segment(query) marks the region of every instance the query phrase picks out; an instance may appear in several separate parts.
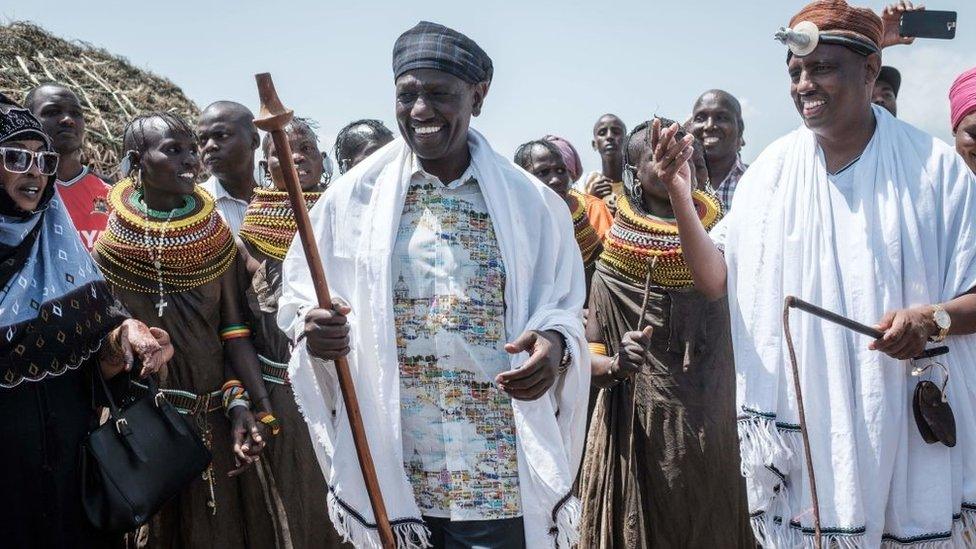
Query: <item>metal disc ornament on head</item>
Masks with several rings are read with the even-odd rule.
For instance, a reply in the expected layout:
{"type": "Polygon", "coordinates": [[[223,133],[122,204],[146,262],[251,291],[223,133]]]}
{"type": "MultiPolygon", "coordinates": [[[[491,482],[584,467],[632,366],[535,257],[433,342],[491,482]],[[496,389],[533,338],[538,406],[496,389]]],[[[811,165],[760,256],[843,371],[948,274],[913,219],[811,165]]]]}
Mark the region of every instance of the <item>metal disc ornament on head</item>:
{"type": "MultiPolygon", "coordinates": [[[[275,146],[286,188],[288,192],[301,241],[315,290],[319,308],[332,309],[332,303],[321,259],[311,226],[306,205],[292,157],[291,148],[283,128],[293,119],[293,111],[284,107],[276,93],[270,73],[262,73],[255,76],[258,88],[261,104],[259,117],[254,120],[256,126],[270,134],[275,146]]],[[[383,549],[395,549],[396,544],[383,499],[362,420],[353,380],[345,356],[333,360],[365,486],[367,491],[383,549]]]]}
{"type": "Polygon", "coordinates": [[[774,34],[774,38],[788,47],[792,54],[798,57],[803,57],[813,52],[819,44],[819,28],[813,22],[807,21],[802,21],[792,28],[782,27],[774,34]]]}

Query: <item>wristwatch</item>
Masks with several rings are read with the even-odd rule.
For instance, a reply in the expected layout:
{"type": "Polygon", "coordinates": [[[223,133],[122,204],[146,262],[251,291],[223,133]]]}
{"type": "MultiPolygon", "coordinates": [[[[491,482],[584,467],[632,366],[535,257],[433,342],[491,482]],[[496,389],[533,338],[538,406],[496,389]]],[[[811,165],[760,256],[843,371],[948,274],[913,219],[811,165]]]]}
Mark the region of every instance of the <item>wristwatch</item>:
{"type": "Polygon", "coordinates": [[[939,330],[938,334],[930,337],[930,342],[938,343],[945,340],[951,327],[951,318],[950,316],[941,304],[932,305],[933,311],[933,319],[936,325],[939,330]]]}

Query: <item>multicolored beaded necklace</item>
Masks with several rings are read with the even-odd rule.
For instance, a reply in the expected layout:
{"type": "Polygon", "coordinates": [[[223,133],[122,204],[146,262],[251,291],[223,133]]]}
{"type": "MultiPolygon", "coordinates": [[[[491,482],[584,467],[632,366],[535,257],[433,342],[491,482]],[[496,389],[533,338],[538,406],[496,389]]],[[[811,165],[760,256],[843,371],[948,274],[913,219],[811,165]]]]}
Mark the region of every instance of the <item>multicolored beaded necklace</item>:
{"type": "MultiPolygon", "coordinates": [[[[284,191],[257,189],[253,198],[246,211],[239,234],[241,238],[269,257],[279,260],[283,260],[297,231],[297,227],[288,193],[284,191]]],[[[318,201],[322,194],[321,192],[303,192],[309,210],[318,201]]]]}
{"type": "MultiPolygon", "coordinates": [[[[644,284],[651,257],[657,259],[651,279],[655,285],[674,288],[691,286],[693,282],[690,271],[683,258],[677,227],[675,221],[658,217],[645,213],[639,205],[635,205],[625,193],[617,199],[617,212],[613,224],[604,241],[604,251],[599,258],[635,284],[644,284]]],[[[698,216],[706,230],[710,230],[721,218],[723,214],[721,203],[713,194],[699,190],[694,190],[692,197],[698,216]]]]}
{"type": "Polygon", "coordinates": [[[584,265],[588,266],[592,263],[599,257],[601,241],[595,230],[590,223],[586,214],[585,199],[584,195],[578,191],[570,189],[569,194],[575,199],[576,203],[575,208],[571,208],[571,212],[575,237],[578,244],[584,261],[584,265]]]}
{"type": "Polygon", "coordinates": [[[164,295],[186,291],[214,281],[225,273],[237,254],[232,234],[215,209],[213,199],[207,193],[197,190],[186,198],[183,206],[167,212],[153,210],[145,205],[141,189],[137,189],[131,179],[124,179],[114,186],[108,196],[113,211],[106,230],[96,243],[100,266],[106,279],[112,284],[128,290],[143,293],[157,293],[161,296],[157,307],[161,316],[166,304],[164,295]]]}

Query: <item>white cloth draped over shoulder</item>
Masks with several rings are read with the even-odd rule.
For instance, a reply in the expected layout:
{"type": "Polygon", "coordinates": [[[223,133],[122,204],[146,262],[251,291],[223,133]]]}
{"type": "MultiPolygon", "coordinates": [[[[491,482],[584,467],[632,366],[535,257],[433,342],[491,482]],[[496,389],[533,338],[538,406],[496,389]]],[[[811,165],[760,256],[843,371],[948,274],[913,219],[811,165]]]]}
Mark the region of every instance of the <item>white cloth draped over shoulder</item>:
{"type": "MultiPolygon", "coordinates": [[[[579,501],[570,494],[583,449],[590,367],[581,318],[585,292],[582,261],[568,210],[556,194],[508,160],[497,154],[480,134],[469,129],[469,146],[475,171],[490,214],[507,274],[504,291],[506,336],[510,342],[526,330],[557,330],[565,336],[574,362],[547,395],[532,402],[512,400],[517,440],[519,477],[527,547],[568,547],[578,539],[579,501]]],[[[412,152],[400,138],[376,152],[337,180],[311,212],[311,220],[332,293],[350,304],[351,350],[348,359],[386,507],[400,547],[424,547],[429,540],[403,466],[400,425],[399,370],[395,337],[390,257],[411,173],[412,152]]],[[[309,356],[303,339],[294,349],[289,370],[297,401],[308,424],[316,453],[329,485],[329,513],[338,530],[359,547],[380,547],[333,366],[309,356]]],[[[279,305],[279,324],[294,340],[302,331],[304,315],[317,302],[300,243],[296,237],[285,260],[283,292],[279,305]]],[[[518,368],[529,355],[512,355],[511,368],[518,368]]]]}
{"type": "MultiPolygon", "coordinates": [[[[866,324],[875,324],[886,311],[947,301],[976,287],[976,181],[962,160],[946,144],[874,107],[877,129],[859,160],[851,166],[854,184],[846,201],[832,197],[823,157],[812,132],[803,126],[769,146],[741,179],[730,213],[712,233],[725,250],[737,378],[737,398],[743,473],[746,477],[753,528],[765,547],[811,546],[813,517],[790,369],[782,326],[783,297],[791,294],[866,324]]],[[[958,444],[951,449],[941,444],[927,445],[919,435],[910,406],[917,378],[910,376],[910,364],[867,349],[870,339],[801,312],[791,314],[791,329],[796,347],[826,547],[973,547],[976,537],[976,335],[947,338],[951,353],[939,359],[951,371],[947,394],[957,422],[958,444]]],[[[921,379],[943,380],[938,367],[921,379]]]]}

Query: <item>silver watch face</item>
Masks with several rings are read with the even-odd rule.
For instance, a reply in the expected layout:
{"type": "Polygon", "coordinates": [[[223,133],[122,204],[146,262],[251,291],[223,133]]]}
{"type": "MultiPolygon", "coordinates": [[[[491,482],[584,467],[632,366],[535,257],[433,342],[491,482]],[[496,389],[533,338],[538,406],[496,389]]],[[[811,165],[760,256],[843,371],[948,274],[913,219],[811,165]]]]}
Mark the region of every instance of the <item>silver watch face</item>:
{"type": "Polygon", "coordinates": [[[943,309],[937,309],[934,313],[934,320],[937,325],[940,329],[949,329],[951,321],[949,314],[943,309]]]}

